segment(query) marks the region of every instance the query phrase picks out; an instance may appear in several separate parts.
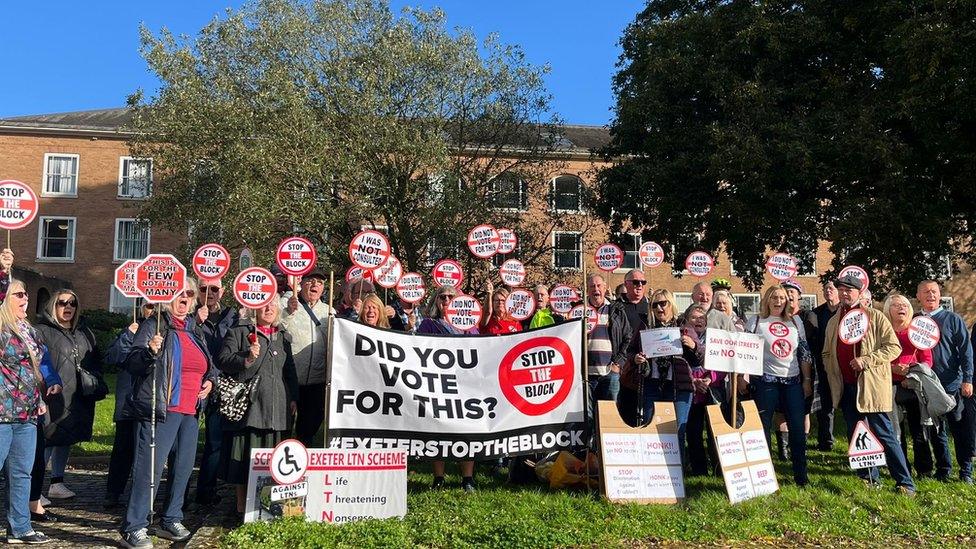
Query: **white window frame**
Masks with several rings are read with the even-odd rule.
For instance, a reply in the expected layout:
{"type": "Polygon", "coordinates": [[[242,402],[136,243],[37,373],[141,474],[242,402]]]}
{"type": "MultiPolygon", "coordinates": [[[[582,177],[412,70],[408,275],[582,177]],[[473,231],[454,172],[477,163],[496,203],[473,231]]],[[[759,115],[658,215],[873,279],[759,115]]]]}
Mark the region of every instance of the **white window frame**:
{"type": "Polygon", "coordinates": [[[119,159],[119,166],[117,188],[117,198],[123,200],[132,200],[139,201],[146,200],[152,195],[153,179],[154,163],[152,158],[146,158],[127,156],[121,156],[119,159]],[[149,163],[149,172],[148,177],[149,179],[147,193],[143,196],[122,195],[122,189],[123,183],[126,176],[125,169],[124,170],[126,161],[145,161],[149,163]]]}
{"type": "Polygon", "coordinates": [[[553,210],[558,213],[583,213],[583,182],[580,177],[572,174],[561,174],[552,178],[550,182],[550,192],[553,210]],[[556,190],[556,183],[558,179],[574,179],[577,183],[577,208],[565,209],[557,207],[556,190]]]}
{"type": "Polygon", "coordinates": [[[437,258],[432,257],[432,252],[438,249],[437,245],[442,243],[437,242],[435,237],[430,237],[428,241],[424,260],[425,266],[428,270],[434,266],[439,261],[443,259],[452,259],[456,261],[460,261],[458,258],[460,254],[460,248],[456,242],[452,243],[448,242],[445,246],[441,247],[450,253],[436,257],[437,258]]]}
{"type": "Polygon", "coordinates": [[[129,259],[141,259],[139,258],[121,258],[119,252],[119,236],[120,224],[124,222],[130,222],[137,223],[141,222],[145,224],[147,232],[146,247],[147,255],[151,249],[151,227],[148,221],[141,220],[134,218],[116,218],[115,220],[113,244],[113,262],[120,263],[129,259]]]}
{"type": "Polygon", "coordinates": [[[585,260],[583,256],[583,233],[578,231],[554,231],[552,243],[553,250],[552,259],[552,268],[567,271],[580,271],[582,268],[582,262],[585,260]],[[558,235],[574,235],[577,237],[579,245],[577,252],[577,267],[561,267],[557,265],[556,258],[559,250],[556,246],[558,235]]]}
{"type": "MultiPolygon", "coordinates": [[[[812,310],[819,305],[819,300],[817,294],[813,293],[801,293],[800,296],[801,303],[806,300],[808,303],[812,303],[812,306],[806,307],[805,310],[812,310]]],[[[804,308],[801,304],[801,310],[804,310],[804,308]]]]}
{"type": "Polygon", "coordinates": [[[72,198],[77,197],[79,184],[80,160],[80,155],[71,153],[45,153],[43,161],[42,174],[41,196],[46,197],[68,197],[72,198]],[[48,171],[49,165],[49,161],[52,157],[69,158],[74,159],[74,173],[70,174],[73,179],[73,192],[57,192],[48,190],[48,179],[51,174],[48,171]]]}
{"type": "Polygon", "coordinates": [[[495,210],[509,212],[524,212],[529,210],[528,184],[524,178],[516,176],[513,174],[502,174],[491,179],[491,202],[495,210]],[[518,184],[518,201],[519,205],[517,207],[499,206],[494,206],[498,191],[496,187],[497,182],[501,180],[505,180],[512,177],[518,184]],[[524,200],[524,207],[522,204],[524,200]]]}
{"type": "Polygon", "coordinates": [[[133,307],[133,302],[139,303],[140,298],[129,298],[121,294],[114,285],[110,285],[109,288],[110,297],[109,302],[109,310],[112,312],[128,315],[132,313],[133,307]]]}
{"type": "Polygon", "coordinates": [[[677,310],[673,312],[676,318],[684,313],[693,302],[691,292],[672,292],[677,310]]]}
{"type": "Polygon", "coordinates": [[[741,313],[748,319],[748,317],[753,316],[759,313],[759,308],[761,304],[761,293],[745,292],[741,293],[733,293],[734,302],[734,306],[738,308],[741,313]],[[740,300],[743,297],[747,297],[751,299],[755,299],[757,306],[756,311],[747,311],[739,306],[740,300]]]}
{"type": "Polygon", "coordinates": [[[622,246],[621,247],[624,254],[623,260],[620,268],[613,272],[626,272],[635,269],[642,269],[642,265],[640,261],[639,252],[641,246],[643,242],[641,233],[637,232],[628,232],[624,234],[634,237],[637,245],[633,251],[635,255],[636,261],[635,265],[627,267],[626,262],[628,250],[622,246]]]}
{"type": "Polygon", "coordinates": [[[77,232],[77,218],[72,216],[38,216],[38,227],[36,251],[36,262],[62,263],[74,263],[77,232]],[[47,221],[52,221],[54,220],[67,220],[71,223],[68,237],[70,252],[69,257],[46,257],[41,254],[44,247],[44,228],[47,221]]]}
{"type": "Polygon", "coordinates": [[[520,257],[522,248],[522,241],[518,239],[515,247],[512,252],[507,254],[495,253],[490,259],[492,265],[494,269],[499,269],[504,262],[510,259],[517,259],[520,257]]]}

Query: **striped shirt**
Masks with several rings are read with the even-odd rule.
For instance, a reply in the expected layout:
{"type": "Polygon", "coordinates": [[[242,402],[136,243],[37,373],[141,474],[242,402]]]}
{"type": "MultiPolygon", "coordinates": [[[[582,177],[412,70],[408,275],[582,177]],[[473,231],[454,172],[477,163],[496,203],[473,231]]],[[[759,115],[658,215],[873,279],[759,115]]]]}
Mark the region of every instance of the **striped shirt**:
{"type": "Polygon", "coordinates": [[[612,345],[609,334],[608,323],[609,303],[605,301],[602,306],[597,308],[598,320],[594,329],[588,337],[588,369],[587,374],[603,376],[609,373],[609,367],[613,353],[612,345]]]}

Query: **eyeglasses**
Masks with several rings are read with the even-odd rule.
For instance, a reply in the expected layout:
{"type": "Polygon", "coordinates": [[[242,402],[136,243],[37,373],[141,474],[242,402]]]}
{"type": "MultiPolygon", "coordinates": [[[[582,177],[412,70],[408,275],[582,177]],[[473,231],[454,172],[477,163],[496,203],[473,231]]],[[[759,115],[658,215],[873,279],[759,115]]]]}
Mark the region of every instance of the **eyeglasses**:
{"type": "Polygon", "coordinates": [[[199,289],[205,293],[217,293],[221,290],[221,286],[203,286],[199,289]]]}
{"type": "Polygon", "coordinates": [[[438,296],[438,299],[444,301],[448,301],[452,300],[452,299],[457,296],[450,294],[442,294],[438,296]]]}
{"type": "Polygon", "coordinates": [[[57,306],[64,307],[71,306],[69,307],[77,308],[77,301],[75,300],[57,300],[56,303],[57,306]]]}
{"type": "Polygon", "coordinates": [[[633,279],[625,281],[637,286],[643,286],[647,284],[647,280],[642,280],[633,279]]]}
{"type": "Polygon", "coordinates": [[[655,308],[664,309],[669,305],[668,301],[656,301],[658,302],[653,302],[652,305],[655,308]]]}
{"type": "Polygon", "coordinates": [[[24,291],[20,291],[16,292],[13,292],[10,294],[20,299],[24,299],[28,298],[28,293],[24,291]]]}

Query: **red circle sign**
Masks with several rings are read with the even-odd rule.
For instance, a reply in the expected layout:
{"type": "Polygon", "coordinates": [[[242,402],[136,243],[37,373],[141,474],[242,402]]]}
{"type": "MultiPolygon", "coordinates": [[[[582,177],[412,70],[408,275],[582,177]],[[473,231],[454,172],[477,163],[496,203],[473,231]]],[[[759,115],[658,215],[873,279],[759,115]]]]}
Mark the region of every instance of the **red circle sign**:
{"type": "Polygon", "coordinates": [[[364,269],[371,270],[381,266],[387,261],[391,254],[391,250],[389,242],[385,235],[375,230],[364,230],[356,235],[352,240],[349,246],[349,256],[354,265],[358,266],[364,269]]]}
{"type": "Polygon", "coordinates": [[[521,321],[528,319],[535,313],[536,301],[533,294],[526,290],[515,290],[510,293],[506,299],[506,308],[511,316],[516,320],[521,321]]]}
{"type": "Polygon", "coordinates": [[[857,308],[851,310],[842,317],[838,326],[839,331],[838,336],[844,344],[852,345],[861,341],[865,336],[867,332],[869,324],[869,315],[864,309],[857,308]]]}
{"type": "Polygon", "coordinates": [[[31,223],[38,213],[38,197],[31,187],[19,181],[11,180],[0,181],[0,228],[10,230],[20,229],[31,223]]]}
{"type": "Polygon", "coordinates": [[[921,350],[929,350],[935,347],[939,342],[941,338],[941,332],[937,322],[928,316],[921,315],[913,318],[910,323],[908,333],[910,342],[917,348],[921,350]]]}
{"type": "Polygon", "coordinates": [[[661,265],[664,260],[664,252],[662,247],[654,241],[649,241],[642,244],[638,251],[639,259],[644,266],[652,268],[661,265]]]}
{"type": "Polygon", "coordinates": [[[688,255],[685,262],[685,266],[687,271],[695,277],[702,278],[708,275],[714,267],[714,258],[709,254],[702,251],[695,251],[688,255]]]}
{"type": "Polygon", "coordinates": [[[570,393],[575,379],[577,370],[572,351],[563,339],[546,336],[529,339],[516,345],[504,356],[499,365],[499,385],[507,400],[524,415],[537,416],[552,412],[562,404],[570,393]]]}
{"type": "Polygon", "coordinates": [[[473,297],[461,294],[453,298],[444,311],[445,318],[452,326],[461,331],[469,331],[476,328],[480,322],[482,317],[482,307],[479,301],[473,297]]]}
{"type": "Polygon", "coordinates": [[[432,271],[432,278],[437,286],[450,286],[456,288],[460,288],[463,282],[463,270],[460,264],[456,261],[449,259],[442,259],[436,263],[432,271]]]}
{"type": "Polygon", "coordinates": [[[558,313],[563,314],[569,313],[573,306],[574,302],[579,301],[580,297],[577,291],[569,285],[563,284],[559,284],[552,288],[550,295],[550,305],[552,309],[558,313]]]}
{"type": "Polygon", "coordinates": [[[521,285],[524,281],[526,277],[526,270],[524,265],[519,260],[513,259],[509,259],[504,262],[499,269],[499,273],[503,283],[510,287],[516,287],[521,285]]]}
{"type": "Polygon", "coordinates": [[[370,271],[365,270],[357,266],[353,266],[348,268],[346,272],[344,277],[347,282],[352,281],[358,279],[368,279],[367,277],[371,274],[370,271]]]}
{"type": "Polygon", "coordinates": [[[151,254],[144,259],[136,269],[136,290],[150,303],[167,303],[172,301],[183,292],[186,282],[186,269],[175,257],[169,254],[151,254]]]}
{"type": "Polygon", "coordinates": [[[516,248],[518,240],[516,234],[511,229],[505,228],[498,228],[499,242],[497,253],[505,255],[513,252],[516,248]]]}
{"type": "Polygon", "coordinates": [[[396,286],[396,290],[399,298],[408,303],[416,303],[422,300],[426,294],[426,290],[422,275],[415,272],[410,272],[403,275],[398,282],[396,286]]]}
{"type": "Polygon", "coordinates": [[[869,288],[870,279],[866,271],[862,268],[858,266],[846,266],[839,272],[838,277],[839,278],[849,275],[853,276],[862,282],[862,292],[869,288]]]}
{"type": "Polygon", "coordinates": [[[584,306],[587,314],[587,333],[591,333],[595,328],[598,321],[598,314],[595,308],[591,306],[582,304],[576,306],[571,309],[567,317],[572,320],[578,320],[582,318],[584,314],[584,306]]]}
{"type": "Polygon", "coordinates": [[[306,239],[299,237],[291,237],[283,239],[277,249],[276,256],[276,260],[279,267],[284,274],[295,276],[302,276],[314,269],[317,259],[317,253],[311,242],[306,239]]]}
{"type": "Polygon", "coordinates": [[[192,267],[197,276],[203,279],[218,279],[224,276],[230,268],[231,258],[227,250],[221,245],[214,243],[201,245],[196,251],[192,259],[192,267]]]}
{"type": "Polygon", "coordinates": [[[234,280],[233,289],[236,300],[243,306],[247,308],[256,309],[263,307],[277,298],[277,283],[271,272],[259,267],[251,267],[240,272],[234,280]]]}
{"type": "Polygon", "coordinates": [[[624,256],[623,251],[620,247],[610,243],[606,243],[599,246],[596,250],[594,256],[594,260],[597,267],[602,271],[609,272],[616,270],[622,265],[624,256]]]}
{"type": "Polygon", "coordinates": [[[786,253],[776,253],[769,258],[765,264],[766,270],[773,278],[779,281],[785,281],[795,276],[798,271],[798,262],[796,258],[786,253]]]}
{"type": "Polygon", "coordinates": [[[786,339],[777,339],[770,346],[772,353],[779,358],[782,359],[789,357],[792,350],[792,344],[786,339]]]}
{"type": "Polygon", "coordinates": [[[141,295],[137,290],[135,281],[136,269],[142,261],[136,260],[127,260],[116,268],[114,276],[114,284],[117,290],[124,296],[128,298],[137,298],[141,295]]]}
{"type": "Polygon", "coordinates": [[[789,329],[788,326],[781,322],[777,321],[769,324],[768,331],[774,336],[780,338],[786,337],[789,333],[789,329]]]}
{"type": "Polygon", "coordinates": [[[402,264],[396,257],[391,255],[384,264],[373,271],[373,278],[377,284],[385,288],[392,288],[396,286],[403,273],[403,268],[402,264]]]}
{"type": "Polygon", "coordinates": [[[467,240],[468,247],[472,254],[479,258],[484,259],[490,258],[498,252],[500,241],[500,237],[498,231],[490,225],[480,225],[475,227],[469,232],[467,240]]]}

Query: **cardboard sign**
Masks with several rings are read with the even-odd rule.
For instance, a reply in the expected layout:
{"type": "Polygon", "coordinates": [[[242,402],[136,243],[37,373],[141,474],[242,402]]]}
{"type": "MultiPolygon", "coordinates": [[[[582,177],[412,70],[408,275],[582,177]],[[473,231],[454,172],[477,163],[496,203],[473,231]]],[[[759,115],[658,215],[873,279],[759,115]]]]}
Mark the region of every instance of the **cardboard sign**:
{"type": "Polygon", "coordinates": [[[516,234],[511,229],[503,228],[498,228],[499,242],[497,253],[505,255],[513,252],[516,248],[518,240],[516,234]]]}
{"type": "Polygon", "coordinates": [[[259,267],[252,267],[240,272],[235,278],[233,285],[234,298],[245,308],[257,309],[265,306],[277,298],[277,281],[270,271],[259,267]]]}
{"type": "Polygon", "coordinates": [[[385,235],[375,230],[364,230],[356,235],[352,240],[349,246],[349,257],[353,264],[367,270],[371,270],[381,266],[388,260],[391,255],[391,250],[389,242],[385,235]]]}
{"type": "Polygon", "coordinates": [[[506,299],[506,308],[511,315],[515,320],[522,321],[531,317],[535,311],[536,301],[533,294],[526,290],[515,290],[510,293],[506,299]]]}
{"type": "Polygon", "coordinates": [[[587,316],[587,333],[592,333],[598,322],[598,313],[592,306],[580,304],[572,308],[567,316],[571,320],[579,320],[583,317],[585,309],[587,316]]]}
{"type": "Polygon", "coordinates": [[[743,374],[763,375],[763,362],[764,342],[762,336],[746,332],[731,332],[715,328],[708,328],[705,333],[705,359],[704,366],[707,370],[743,374]]]}
{"type": "Polygon", "coordinates": [[[648,424],[642,427],[630,427],[621,419],[615,403],[611,401],[598,401],[598,423],[600,442],[603,494],[611,502],[662,503],[676,503],[685,499],[685,493],[677,421],[673,403],[665,402],[655,403],[655,415],[648,424]]]}
{"type": "Polygon", "coordinates": [[[910,342],[917,348],[921,350],[928,350],[933,348],[938,345],[941,337],[940,329],[936,321],[927,316],[921,315],[913,318],[909,325],[908,334],[910,342]]]}
{"type": "Polygon", "coordinates": [[[279,244],[276,253],[276,263],[284,274],[294,276],[303,276],[314,269],[317,259],[317,253],[311,242],[306,239],[299,237],[289,237],[282,240],[279,244]]]}
{"type": "Polygon", "coordinates": [[[641,343],[643,353],[649,358],[668,356],[681,356],[683,352],[681,341],[681,330],[678,328],[659,328],[640,331],[641,343]]]}
{"type": "Polygon", "coordinates": [[[481,259],[487,259],[495,255],[498,251],[500,241],[500,237],[498,231],[490,225],[480,225],[475,227],[469,232],[467,240],[468,247],[472,254],[481,259]]]}
{"type": "Polygon", "coordinates": [[[15,230],[25,227],[31,223],[37,215],[39,206],[37,196],[31,187],[19,181],[13,180],[0,181],[0,229],[15,230]]]}
{"type": "Polygon", "coordinates": [[[350,282],[354,280],[364,280],[371,279],[371,271],[369,271],[357,266],[353,266],[348,268],[346,272],[344,277],[346,282],[350,282]]]}
{"type": "Polygon", "coordinates": [[[652,268],[661,265],[664,260],[664,250],[657,242],[649,241],[642,244],[638,251],[639,258],[643,266],[652,268]]]}
{"type": "Polygon", "coordinates": [[[869,328],[869,315],[864,309],[857,308],[851,310],[843,316],[838,325],[838,337],[844,344],[853,345],[861,341],[865,336],[869,328]]]}
{"type": "Polygon", "coordinates": [[[886,465],[886,459],[884,451],[884,447],[870,429],[866,422],[862,419],[857,423],[850,442],[848,452],[850,467],[855,470],[860,469],[886,465]]]}
{"type": "Polygon", "coordinates": [[[227,250],[221,245],[214,243],[201,245],[195,252],[192,259],[192,267],[197,276],[203,279],[218,279],[222,277],[229,271],[231,258],[227,250]]]}
{"type": "Polygon", "coordinates": [[[709,420],[715,440],[729,501],[734,504],[752,498],[774,493],[779,489],[762,423],[754,401],[743,401],[744,422],[739,429],[735,429],[725,420],[719,405],[709,405],[707,409],[709,420]]]}
{"type": "Polygon", "coordinates": [[[859,279],[862,283],[862,292],[869,288],[870,279],[866,271],[862,268],[858,266],[846,266],[839,272],[838,277],[839,278],[849,275],[859,279]]]}
{"type": "Polygon", "coordinates": [[[408,303],[416,303],[424,299],[426,295],[426,290],[422,275],[415,272],[410,272],[403,275],[397,283],[396,290],[399,298],[408,303]]]}
{"type": "Polygon", "coordinates": [[[624,256],[623,250],[618,246],[608,243],[604,243],[597,248],[594,255],[594,260],[597,267],[601,270],[607,272],[611,272],[621,267],[624,256]]]}
{"type": "Polygon", "coordinates": [[[381,286],[388,289],[396,286],[403,273],[403,268],[402,264],[396,257],[391,255],[384,264],[373,271],[373,278],[376,283],[381,286]]]}
{"type": "Polygon", "coordinates": [[[391,449],[345,450],[315,448],[306,450],[298,441],[288,440],[274,449],[251,449],[244,522],[266,521],[291,516],[303,516],[309,521],[342,524],[364,520],[402,517],[406,515],[407,462],[406,451],[391,449]],[[272,475],[293,471],[303,457],[307,466],[298,481],[288,484],[278,484],[272,475]],[[289,443],[289,460],[282,449],[285,442],[289,443]]]}
{"type": "Polygon", "coordinates": [[[182,293],[185,287],[187,271],[180,261],[170,254],[151,254],[144,259],[136,269],[136,289],[145,300],[152,303],[169,303],[182,293]]]}
{"type": "Polygon", "coordinates": [[[688,272],[694,276],[701,278],[706,277],[714,269],[714,258],[708,253],[701,251],[695,251],[688,255],[685,262],[685,267],[688,272]]]}
{"type": "Polygon", "coordinates": [[[280,485],[292,485],[305,476],[309,462],[307,449],[300,441],[293,439],[286,439],[277,444],[272,453],[269,466],[272,478],[280,485]]]}
{"type": "Polygon", "coordinates": [[[798,260],[794,257],[785,253],[776,253],[769,258],[766,262],[766,271],[775,279],[782,282],[796,276],[798,269],[798,260]]]}
{"type": "Polygon", "coordinates": [[[456,261],[448,259],[442,259],[435,264],[432,271],[432,277],[436,286],[450,286],[456,288],[460,288],[463,283],[463,270],[460,264],[456,261]]]}
{"type": "Polygon", "coordinates": [[[550,295],[550,307],[556,312],[564,315],[570,312],[574,303],[580,300],[578,292],[573,288],[564,284],[559,284],[552,288],[550,295]]]}
{"type": "Polygon", "coordinates": [[[122,295],[128,298],[137,298],[141,296],[136,287],[135,276],[136,278],[136,269],[142,261],[136,260],[127,260],[117,267],[114,274],[114,286],[122,295]]]}
{"type": "Polygon", "coordinates": [[[520,260],[510,259],[504,262],[499,269],[499,274],[503,283],[510,287],[518,287],[523,283],[526,277],[526,269],[520,260]]]}
{"type": "Polygon", "coordinates": [[[479,301],[472,296],[464,295],[458,295],[451,300],[444,312],[446,321],[460,331],[469,331],[476,328],[480,322],[482,317],[482,307],[479,301]]]}

